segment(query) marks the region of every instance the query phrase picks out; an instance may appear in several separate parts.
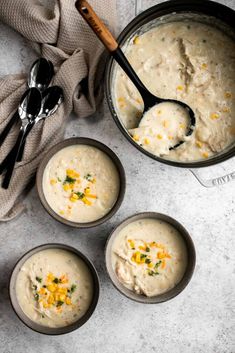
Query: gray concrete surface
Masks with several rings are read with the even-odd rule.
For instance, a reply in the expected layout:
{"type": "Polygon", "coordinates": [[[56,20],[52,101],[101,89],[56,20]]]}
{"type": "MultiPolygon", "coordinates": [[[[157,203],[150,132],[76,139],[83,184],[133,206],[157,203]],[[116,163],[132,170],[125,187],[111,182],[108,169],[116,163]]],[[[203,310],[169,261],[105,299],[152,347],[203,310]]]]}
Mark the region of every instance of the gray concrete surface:
{"type": "MultiPolygon", "coordinates": [[[[113,121],[105,102],[104,107],[95,115],[86,119],[77,119],[73,115],[67,129],[66,136],[85,136],[95,138],[107,144],[117,153],[124,165],[127,177],[127,190],[125,199],[120,210],[110,221],[99,227],[88,230],[78,230],[69,228],[58,223],[49,217],[40,204],[34,188],[26,201],[27,210],[19,218],[9,223],[0,225],[0,353],[148,353],[152,352],[171,353],[235,353],[235,306],[234,269],[235,227],[234,182],[215,189],[206,189],[201,186],[189,171],[165,166],[154,161],[143,155],[127,142],[113,121]],[[68,335],[57,337],[44,336],[31,331],[20,322],[10,307],[7,290],[9,275],[14,264],[21,255],[32,247],[49,242],[59,242],[69,244],[81,250],[93,260],[99,273],[101,284],[101,294],[97,309],[91,319],[82,328],[68,335]],[[148,210],[162,212],[174,217],[184,225],[192,235],[197,251],[197,263],[195,273],[191,282],[181,295],[164,304],[148,306],[131,302],[120,294],[112,285],[106,273],[104,263],[104,247],[106,238],[115,225],[127,217],[138,212],[148,210]]],[[[0,76],[27,70],[35,57],[25,40],[4,25],[0,23],[0,76]]],[[[121,28],[134,16],[134,1],[119,0],[118,4],[120,23],[121,28]]],[[[210,176],[222,171],[235,169],[234,158],[219,169],[210,167],[208,171],[210,176]]],[[[235,9],[235,0],[222,1],[235,9]]],[[[148,0],[142,3],[147,7],[157,2],[148,0]]]]}

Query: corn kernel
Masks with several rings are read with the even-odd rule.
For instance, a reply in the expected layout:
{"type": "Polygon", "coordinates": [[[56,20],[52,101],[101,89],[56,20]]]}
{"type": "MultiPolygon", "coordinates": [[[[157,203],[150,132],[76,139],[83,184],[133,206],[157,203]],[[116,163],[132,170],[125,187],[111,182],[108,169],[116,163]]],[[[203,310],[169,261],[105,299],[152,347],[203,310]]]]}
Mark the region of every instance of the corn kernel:
{"type": "Polygon", "coordinates": [[[131,248],[135,248],[135,244],[134,241],[129,239],[128,241],[129,243],[131,248]]]}
{"type": "Polygon", "coordinates": [[[196,141],[196,146],[200,148],[201,148],[203,144],[202,143],[201,141],[196,141]]]}
{"type": "Polygon", "coordinates": [[[153,263],[152,262],[148,264],[148,267],[151,268],[153,267],[153,263]]]}
{"type": "Polygon", "coordinates": [[[48,300],[47,299],[48,304],[54,304],[55,300],[53,295],[51,294],[50,293],[48,300]]]}
{"type": "Polygon", "coordinates": [[[51,179],[50,182],[51,185],[55,185],[57,182],[57,180],[53,179],[51,179]]]}
{"type": "Polygon", "coordinates": [[[119,104],[121,102],[125,102],[125,98],[123,97],[119,97],[118,100],[119,104]]]}
{"type": "Polygon", "coordinates": [[[74,185],[75,184],[67,184],[67,183],[63,185],[63,187],[64,191],[68,191],[72,189],[73,189],[74,185]]]}
{"type": "Polygon", "coordinates": [[[45,309],[52,307],[51,306],[51,305],[45,302],[44,301],[43,306],[45,309]]]}
{"type": "Polygon", "coordinates": [[[139,36],[136,36],[133,41],[133,42],[135,45],[139,44],[140,41],[139,36]]]}
{"type": "Polygon", "coordinates": [[[169,135],[168,138],[169,140],[173,140],[173,136],[169,135]]]}
{"type": "Polygon", "coordinates": [[[55,301],[59,301],[60,294],[56,292],[55,294],[54,292],[54,299],[55,301]]]}
{"type": "Polygon", "coordinates": [[[135,141],[139,141],[139,136],[137,135],[133,135],[133,140],[135,141]]]}
{"type": "Polygon", "coordinates": [[[141,261],[141,256],[139,255],[141,255],[139,251],[135,253],[135,259],[136,263],[140,263],[141,261]]]}
{"type": "Polygon", "coordinates": [[[142,103],[142,100],[139,98],[138,99],[137,97],[136,102],[140,104],[142,103]]]}
{"type": "Polygon", "coordinates": [[[91,191],[90,187],[86,187],[88,188],[85,188],[85,194],[89,194],[91,191]]]}
{"type": "Polygon", "coordinates": [[[181,129],[185,129],[185,124],[181,123],[180,122],[179,126],[181,129]]]}
{"type": "MultiPolygon", "coordinates": [[[[62,283],[65,284],[63,283],[68,283],[68,279],[66,275],[64,275],[60,277],[61,284],[62,283]]],[[[65,287],[66,291],[67,291],[67,290],[65,287]]]]}
{"type": "Polygon", "coordinates": [[[49,274],[48,272],[47,279],[48,283],[49,282],[53,281],[55,277],[54,276],[51,272],[49,274]]]}
{"type": "Polygon", "coordinates": [[[219,114],[215,113],[212,113],[210,117],[212,120],[218,119],[219,118],[219,114]]]}
{"type": "Polygon", "coordinates": [[[75,171],[71,169],[67,169],[66,172],[67,176],[71,177],[72,178],[77,178],[81,175],[75,171]]]}
{"type": "Polygon", "coordinates": [[[145,144],[148,145],[150,144],[150,140],[147,138],[145,138],[144,141],[145,144]]]}
{"type": "Polygon", "coordinates": [[[204,62],[201,66],[202,69],[206,69],[207,68],[207,64],[205,63],[204,62]]]}
{"type": "Polygon", "coordinates": [[[41,295],[47,294],[46,293],[46,289],[44,288],[39,288],[41,289],[37,292],[41,295]]]}
{"type": "Polygon", "coordinates": [[[163,137],[161,134],[157,134],[157,136],[156,137],[161,140],[163,137]]]}
{"type": "Polygon", "coordinates": [[[57,289],[56,293],[61,294],[67,294],[67,288],[61,287],[57,289]]]}
{"type": "Polygon", "coordinates": [[[158,252],[157,257],[158,259],[171,258],[171,257],[168,253],[164,252],[158,252]]]}
{"type": "Polygon", "coordinates": [[[70,298],[68,297],[67,296],[65,302],[67,305],[71,305],[71,303],[72,303],[70,298]]]}
{"type": "Polygon", "coordinates": [[[57,288],[57,285],[55,284],[51,284],[47,286],[47,289],[51,292],[55,292],[57,288]]]}
{"type": "Polygon", "coordinates": [[[60,294],[59,299],[60,301],[64,301],[66,297],[65,294],[60,294]]]}
{"type": "Polygon", "coordinates": [[[92,201],[91,203],[89,200],[88,201],[86,197],[83,197],[82,199],[83,203],[89,206],[92,205],[92,201]]]}
{"type": "Polygon", "coordinates": [[[65,212],[62,210],[58,213],[60,213],[60,215],[64,215],[65,212]]]}
{"type": "Polygon", "coordinates": [[[177,90],[182,91],[183,91],[184,87],[182,85],[178,85],[177,88],[177,90]]]}
{"type": "Polygon", "coordinates": [[[161,268],[164,269],[166,267],[166,263],[165,259],[163,259],[161,264],[161,268]]]}
{"type": "Polygon", "coordinates": [[[209,156],[207,152],[203,152],[205,153],[202,153],[202,155],[204,158],[208,158],[208,156],[209,156]]]}

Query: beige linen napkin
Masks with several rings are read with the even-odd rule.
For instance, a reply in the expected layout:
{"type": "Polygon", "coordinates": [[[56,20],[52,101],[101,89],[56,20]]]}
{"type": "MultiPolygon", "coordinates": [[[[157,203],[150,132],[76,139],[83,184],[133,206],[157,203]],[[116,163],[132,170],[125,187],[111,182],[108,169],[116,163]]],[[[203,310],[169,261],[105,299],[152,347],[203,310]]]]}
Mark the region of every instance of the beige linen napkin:
{"type": "MultiPolygon", "coordinates": [[[[22,198],[23,192],[34,174],[39,163],[48,149],[63,138],[66,120],[73,109],[80,118],[89,115],[95,111],[97,99],[101,94],[100,83],[102,62],[104,65],[104,57],[102,59],[103,47],[75,8],[75,0],[56,0],[53,11],[46,8],[37,0],[0,0],[0,20],[12,27],[32,42],[39,55],[51,60],[55,66],[56,74],[53,83],[61,86],[64,91],[64,102],[55,115],[49,118],[45,122],[41,122],[34,127],[27,140],[23,161],[17,164],[10,186],[8,190],[0,189],[0,221],[6,221],[12,219],[23,210],[22,198]]],[[[0,132],[4,128],[18,104],[21,96],[26,88],[26,75],[10,75],[0,80],[0,132]]],[[[115,25],[115,15],[116,5],[115,0],[90,0],[91,4],[107,25],[113,30],[115,25]]],[[[0,163],[14,144],[19,128],[15,127],[0,149],[0,163]]]]}

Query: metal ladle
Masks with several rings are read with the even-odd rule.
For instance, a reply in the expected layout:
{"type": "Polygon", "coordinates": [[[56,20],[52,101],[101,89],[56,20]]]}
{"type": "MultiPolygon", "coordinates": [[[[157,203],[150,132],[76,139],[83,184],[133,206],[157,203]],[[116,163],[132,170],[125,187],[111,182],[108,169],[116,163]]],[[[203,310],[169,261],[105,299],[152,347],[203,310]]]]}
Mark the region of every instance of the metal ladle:
{"type": "MultiPolygon", "coordinates": [[[[54,74],[54,70],[52,62],[44,58],[40,58],[35,61],[31,67],[30,72],[28,78],[28,87],[31,88],[36,88],[40,90],[41,91],[45,90],[49,85],[54,74]]],[[[0,135],[0,146],[2,145],[14,124],[18,121],[19,115],[17,110],[11,118],[6,126],[0,135]]],[[[24,98],[25,92],[21,99],[21,102],[24,98]]]]}
{"type": "MultiPolygon", "coordinates": [[[[104,24],[98,17],[92,8],[86,0],[77,0],[75,4],[76,8],[107,49],[113,57],[121,67],[130,79],[138,90],[143,100],[144,104],[144,109],[143,114],[151,108],[156,105],[160,103],[166,102],[173,103],[177,104],[182,107],[188,112],[189,120],[186,136],[190,136],[193,132],[196,121],[194,112],[188,105],[183,102],[177,100],[169,99],[163,99],[158,97],[154,95],[147,89],[134,70],[127,59],[116,40],[104,24]]],[[[185,141],[179,141],[175,146],[168,148],[171,149],[176,148],[185,141]]]]}

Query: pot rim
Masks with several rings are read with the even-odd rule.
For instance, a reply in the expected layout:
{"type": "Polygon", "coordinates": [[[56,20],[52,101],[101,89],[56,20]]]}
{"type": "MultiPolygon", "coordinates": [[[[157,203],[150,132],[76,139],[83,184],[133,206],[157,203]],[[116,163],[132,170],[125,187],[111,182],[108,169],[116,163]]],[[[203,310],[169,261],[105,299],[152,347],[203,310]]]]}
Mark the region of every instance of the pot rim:
{"type": "MultiPolygon", "coordinates": [[[[141,26],[149,21],[144,22],[148,17],[150,22],[152,19],[173,13],[201,13],[213,17],[215,17],[230,27],[235,31],[235,10],[225,5],[209,0],[191,0],[190,2],[187,0],[172,0],[152,6],[138,15],[122,30],[117,39],[117,42],[121,45],[136,29],[137,25],[141,26]],[[154,16],[157,12],[160,15],[154,16]]],[[[119,129],[129,142],[142,153],[154,160],[170,166],[191,169],[208,167],[225,161],[235,156],[235,145],[226,148],[226,149],[206,160],[186,162],[179,162],[162,158],[151,153],[139,146],[131,137],[116,113],[112,98],[110,80],[112,76],[112,69],[114,61],[113,57],[111,55],[108,59],[105,72],[105,94],[108,104],[110,112],[115,122],[119,129]]]]}
{"type": "Polygon", "coordinates": [[[38,333],[51,336],[55,336],[67,334],[78,329],[86,323],[90,319],[96,308],[99,300],[100,292],[100,283],[98,273],[92,261],[85,255],[79,250],[69,245],[61,243],[50,243],[39,245],[29,250],[20,257],[15,264],[11,272],[9,281],[8,286],[8,292],[10,300],[11,306],[16,315],[25,326],[34,331],[38,333]],[[28,317],[22,310],[18,301],[16,297],[15,290],[15,285],[17,278],[17,274],[15,274],[15,271],[19,270],[28,259],[35,254],[46,249],[61,249],[66,250],[74,254],[80,258],[85,263],[89,270],[92,276],[93,282],[93,297],[90,305],[88,309],[82,317],[73,323],[67,326],[54,328],[49,327],[40,325],[35,322],[28,317]],[[12,277],[15,275],[15,278],[12,277]]]}
{"type": "Polygon", "coordinates": [[[44,208],[51,217],[63,224],[76,228],[84,229],[85,228],[91,228],[99,225],[105,222],[111,218],[119,209],[123,201],[125,195],[126,185],[126,180],[125,171],[123,166],[118,156],[106,145],[96,140],[90,138],[84,137],[73,137],[64,140],[51,147],[47,152],[40,164],[37,171],[36,180],[36,184],[39,197],[40,201],[44,208]],[[44,171],[49,161],[57,152],[66,147],[73,145],[88,145],[96,148],[100,150],[107,155],[111,159],[117,170],[119,175],[120,185],[119,193],[117,199],[115,203],[109,212],[102,217],[94,221],[82,223],[71,221],[64,218],[57,214],[51,207],[48,203],[45,197],[42,184],[43,176],[44,171]]]}

